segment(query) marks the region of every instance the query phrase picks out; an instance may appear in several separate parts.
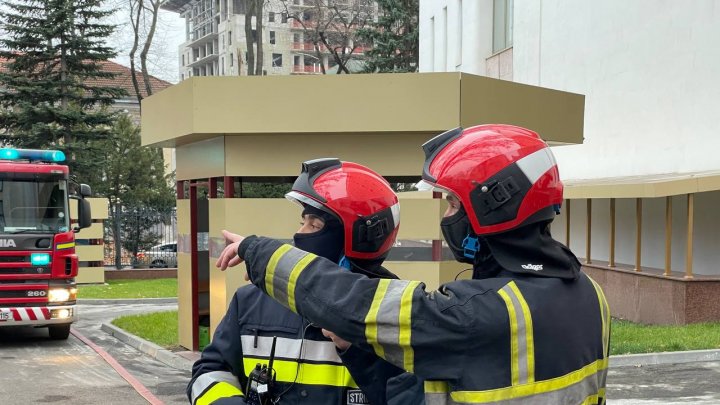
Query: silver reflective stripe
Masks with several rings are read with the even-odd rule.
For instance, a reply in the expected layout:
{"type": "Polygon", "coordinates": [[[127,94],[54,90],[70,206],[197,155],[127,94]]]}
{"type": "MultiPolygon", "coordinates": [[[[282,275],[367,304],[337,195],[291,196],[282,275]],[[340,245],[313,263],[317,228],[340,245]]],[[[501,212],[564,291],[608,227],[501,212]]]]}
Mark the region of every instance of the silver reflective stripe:
{"type": "Polygon", "coordinates": [[[585,400],[599,394],[600,385],[608,369],[603,368],[571,385],[549,391],[552,387],[553,380],[563,379],[565,377],[528,384],[524,386],[517,386],[494,390],[473,392],[467,391],[451,392],[451,397],[459,404],[483,404],[516,405],[534,404],[543,405],[570,404],[583,404],[585,400]],[[523,395],[524,392],[544,391],[537,394],[523,395]],[[515,397],[508,399],[491,399],[496,396],[509,397],[515,397]],[[480,396],[482,399],[472,397],[475,395],[480,396]]]}
{"type": "Polygon", "coordinates": [[[539,178],[554,166],[556,165],[555,160],[549,147],[544,148],[524,157],[516,162],[518,166],[523,172],[531,183],[534,184],[537,180],[539,178]]]}
{"type": "Polygon", "coordinates": [[[238,377],[229,372],[223,371],[215,371],[203,374],[198,377],[193,384],[191,392],[192,398],[192,403],[195,403],[198,397],[202,394],[213,384],[219,382],[225,382],[237,388],[242,391],[238,378],[238,377]]]}
{"type": "Polygon", "coordinates": [[[517,366],[518,384],[525,384],[529,382],[533,382],[531,375],[534,375],[534,370],[529,370],[528,344],[528,340],[532,340],[532,334],[529,338],[527,334],[533,332],[528,330],[528,319],[526,319],[520,299],[513,288],[508,284],[500,290],[505,292],[509,297],[514,310],[515,319],[511,319],[510,322],[516,322],[517,328],[515,336],[510,337],[515,340],[517,347],[517,358],[512,359],[517,362],[511,365],[514,367],[517,366]]]}
{"type": "Polygon", "coordinates": [[[425,393],[425,405],[448,405],[453,402],[449,399],[449,393],[425,393]]]}
{"type": "MultiPolygon", "coordinates": [[[[297,339],[284,338],[278,337],[276,342],[275,357],[294,360],[298,359],[317,362],[343,364],[338,355],[334,344],[330,341],[323,341],[305,340],[302,344],[302,355],[300,352],[301,340],[297,339]]],[[[268,358],[272,347],[272,337],[260,336],[257,337],[257,347],[255,347],[256,339],[255,335],[242,335],[241,340],[243,355],[268,358]]]]}
{"type": "Polygon", "coordinates": [[[291,248],[280,258],[276,267],[273,279],[273,295],[275,299],[283,305],[287,307],[289,306],[288,297],[288,283],[291,271],[300,260],[309,253],[295,248],[291,248]]]}
{"type": "Polygon", "coordinates": [[[404,290],[410,282],[405,280],[393,280],[388,284],[388,288],[380,305],[377,317],[377,340],[383,347],[386,360],[395,365],[405,365],[403,348],[399,346],[400,326],[400,316],[401,300],[404,290]]]}

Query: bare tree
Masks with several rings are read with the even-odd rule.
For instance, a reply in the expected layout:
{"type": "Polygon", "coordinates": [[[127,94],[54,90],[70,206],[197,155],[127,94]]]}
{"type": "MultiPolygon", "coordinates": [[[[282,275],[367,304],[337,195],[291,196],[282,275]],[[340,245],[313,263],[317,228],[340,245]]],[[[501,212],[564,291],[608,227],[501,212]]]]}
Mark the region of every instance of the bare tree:
{"type": "Polygon", "coordinates": [[[245,28],[247,56],[247,75],[262,75],[264,58],[263,47],[263,38],[262,34],[263,26],[263,14],[266,0],[246,0],[245,5],[245,28]],[[253,28],[252,23],[253,17],[255,17],[255,28],[253,28]]]}
{"type": "Polygon", "coordinates": [[[121,21],[121,25],[128,25],[131,31],[130,35],[132,39],[130,48],[128,52],[132,81],[138,104],[146,96],[152,95],[154,91],[150,77],[149,64],[157,64],[153,55],[152,50],[155,44],[156,34],[158,30],[160,7],[162,0],[115,0],[115,7],[121,10],[128,10],[121,21]],[[136,68],[139,59],[140,69],[136,68]],[[142,77],[142,82],[138,76],[142,77]]]}
{"type": "Polygon", "coordinates": [[[315,54],[319,61],[322,73],[326,74],[326,67],[324,62],[323,53],[328,52],[338,68],[338,73],[351,73],[347,63],[353,59],[359,59],[363,45],[356,32],[372,22],[375,14],[375,3],[371,0],[305,0],[302,8],[297,6],[289,0],[281,0],[289,19],[294,20],[302,28],[305,42],[312,43],[315,54]]]}

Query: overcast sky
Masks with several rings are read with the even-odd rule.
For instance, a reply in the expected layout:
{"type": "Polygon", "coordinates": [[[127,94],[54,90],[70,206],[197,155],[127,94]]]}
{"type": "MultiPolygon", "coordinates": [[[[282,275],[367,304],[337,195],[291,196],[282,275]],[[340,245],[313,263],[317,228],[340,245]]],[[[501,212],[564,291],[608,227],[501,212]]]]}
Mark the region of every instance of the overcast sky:
{"type": "MultiPolygon", "coordinates": [[[[148,59],[150,74],[172,83],[177,83],[179,78],[178,59],[178,47],[184,41],[185,33],[185,26],[184,19],[180,18],[178,14],[161,10],[158,25],[150,55],[148,59]]],[[[127,10],[119,8],[110,22],[119,25],[109,44],[117,49],[119,55],[114,60],[122,65],[129,66],[129,57],[127,56],[132,45],[132,30],[128,24],[129,18],[127,10]]],[[[139,57],[140,50],[136,53],[139,57]]],[[[135,68],[139,70],[139,65],[135,68]]]]}

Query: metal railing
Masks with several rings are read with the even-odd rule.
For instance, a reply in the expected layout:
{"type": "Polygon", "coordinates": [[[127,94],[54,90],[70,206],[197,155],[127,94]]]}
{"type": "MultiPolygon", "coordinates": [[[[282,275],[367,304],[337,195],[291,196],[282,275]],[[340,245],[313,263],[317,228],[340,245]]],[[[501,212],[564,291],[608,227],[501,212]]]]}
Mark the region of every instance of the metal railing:
{"type": "Polygon", "coordinates": [[[177,247],[176,243],[177,235],[177,220],[176,211],[162,212],[152,209],[130,209],[110,206],[107,220],[105,221],[104,238],[104,265],[108,268],[122,269],[126,268],[177,267],[177,247]]]}

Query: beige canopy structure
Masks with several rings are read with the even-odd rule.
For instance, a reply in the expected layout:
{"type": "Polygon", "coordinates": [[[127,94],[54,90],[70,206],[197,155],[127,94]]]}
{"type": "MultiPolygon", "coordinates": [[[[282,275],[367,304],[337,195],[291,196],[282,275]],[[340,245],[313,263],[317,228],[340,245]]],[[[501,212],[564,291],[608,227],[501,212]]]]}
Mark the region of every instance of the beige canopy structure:
{"type": "Polygon", "coordinates": [[[720,272],[717,265],[720,222],[717,209],[720,198],[720,171],[702,172],[654,174],[608,178],[566,181],[564,213],[556,222],[557,230],[554,235],[565,242],[577,254],[583,258],[585,271],[593,276],[604,287],[615,316],[642,323],[671,324],[720,321],[720,272]]]}
{"type": "MultiPolygon", "coordinates": [[[[448,129],[487,123],[509,123],[534,129],[551,144],[582,143],[585,96],[459,73],[318,76],[226,77],[194,77],[143,100],[142,141],[144,145],[176,148],[178,232],[179,337],[181,346],[197,350],[201,336],[199,324],[209,323],[212,330],[221,319],[236,289],[243,284],[244,267],[222,272],[214,268],[214,261],[224,245],[220,231],[225,228],[241,234],[257,234],[289,240],[297,228],[300,209],[282,198],[252,198],[251,185],[272,183],[289,184],[299,173],[301,162],[319,157],[332,157],[368,165],[392,182],[411,183],[419,179],[423,161],[420,145],[433,136],[448,129]]],[[[402,277],[424,280],[431,289],[456,277],[465,267],[451,260],[443,260],[439,222],[445,207],[438,194],[413,192],[400,194],[401,208],[400,244],[386,263],[387,267],[402,277]]]]}

